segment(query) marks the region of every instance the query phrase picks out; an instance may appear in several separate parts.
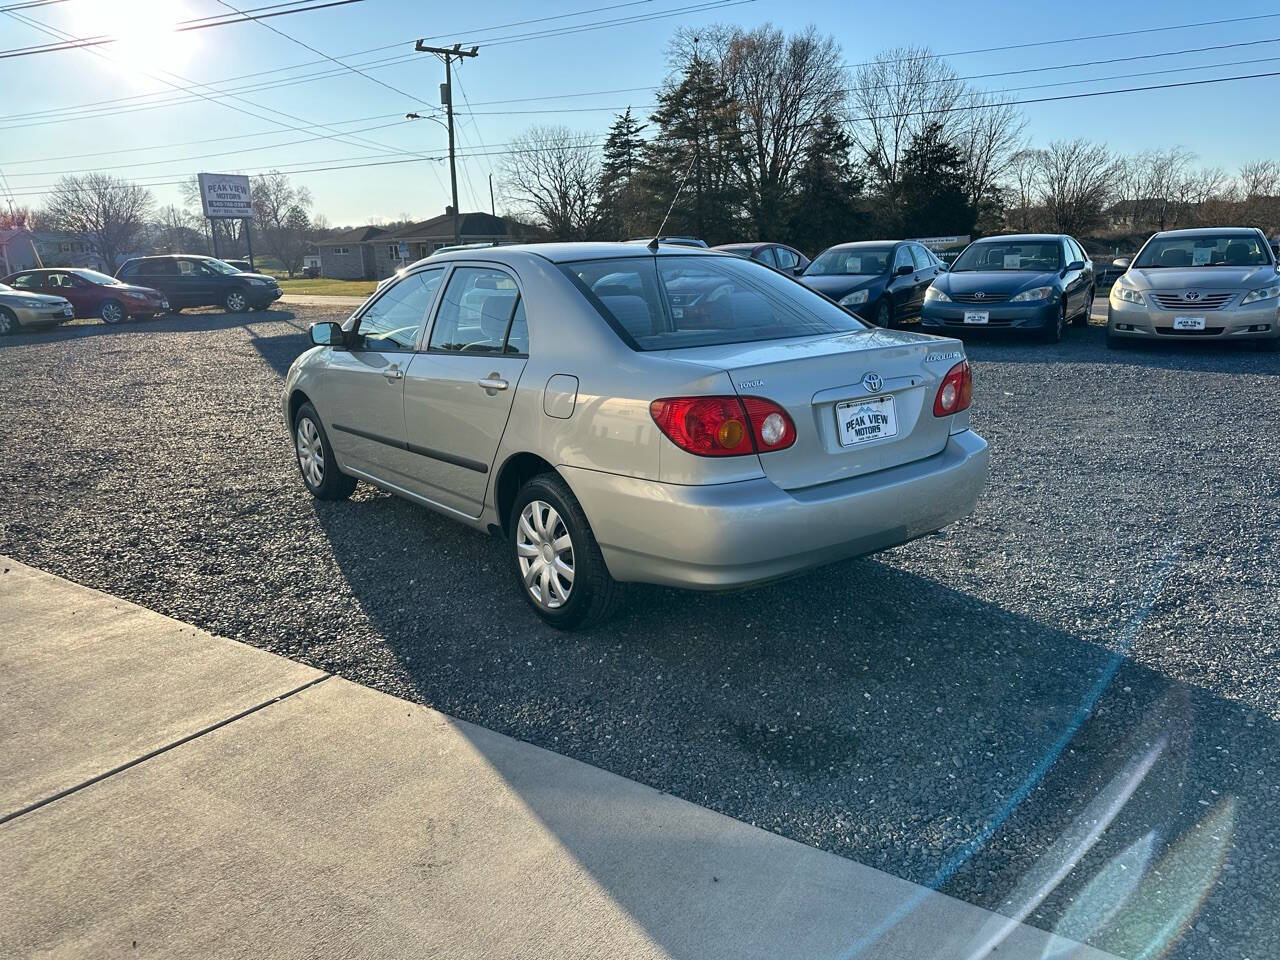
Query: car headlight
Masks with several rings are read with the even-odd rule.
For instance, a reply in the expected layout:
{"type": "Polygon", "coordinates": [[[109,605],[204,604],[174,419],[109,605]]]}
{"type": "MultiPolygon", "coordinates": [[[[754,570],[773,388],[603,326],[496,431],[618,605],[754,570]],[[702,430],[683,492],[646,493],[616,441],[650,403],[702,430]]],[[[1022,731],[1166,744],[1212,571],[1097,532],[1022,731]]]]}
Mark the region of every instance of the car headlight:
{"type": "Polygon", "coordinates": [[[1132,303],[1139,305],[1145,305],[1145,301],[1142,295],[1138,290],[1115,283],[1112,287],[1110,297],[1114,300],[1132,303]]]}
{"type": "Polygon", "coordinates": [[[61,306],[61,304],[53,301],[46,301],[35,299],[22,299],[17,301],[18,305],[24,308],[31,309],[38,309],[44,307],[50,307],[61,306]]]}
{"type": "Polygon", "coordinates": [[[1051,286],[1044,286],[1026,290],[1018,294],[1011,298],[1011,302],[1024,302],[1048,300],[1052,298],[1054,290],[1051,286]]]}
{"type": "Polygon", "coordinates": [[[1280,296],[1280,285],[1274,285],[1253,290],[1246,294],[1240,303],[1243,305],[1274,298],[1280,296]]]}
{"type": "Polygon", "coordinates": [[[258,278],[244,278],[249,284],[257,286],[264,286],[269,285],[270,281],[258,278]]]}
{"type": "Polygon", "coordinates": [[[925,290],[924,301],[952,302],[948,294],[935,286],[931,286],[925,290]]]}
{"type": "Polygon", "coordinates": [[[868,299],[868,291],[864,289],[849,294],[841,298],[838,302],[844,306],[854,306],[866,303],[868,299]]]}

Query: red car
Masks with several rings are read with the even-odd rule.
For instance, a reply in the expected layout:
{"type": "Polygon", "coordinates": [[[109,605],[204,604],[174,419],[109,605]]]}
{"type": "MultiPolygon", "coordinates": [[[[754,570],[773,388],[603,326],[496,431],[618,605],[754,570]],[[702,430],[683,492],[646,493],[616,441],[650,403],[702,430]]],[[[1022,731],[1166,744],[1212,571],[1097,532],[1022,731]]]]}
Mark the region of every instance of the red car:
{"type": "Polygon", "coordinates": [[[86,268],[47,268],[22,271],[0,280],[15,290],[61,296],[73,305],[76,317],[100,317],[106,324],[118,324],[130,318],[146,318],[169,310],[169,302],[163,294],[151,288],[127,284],[108,275],[86,268]]]}

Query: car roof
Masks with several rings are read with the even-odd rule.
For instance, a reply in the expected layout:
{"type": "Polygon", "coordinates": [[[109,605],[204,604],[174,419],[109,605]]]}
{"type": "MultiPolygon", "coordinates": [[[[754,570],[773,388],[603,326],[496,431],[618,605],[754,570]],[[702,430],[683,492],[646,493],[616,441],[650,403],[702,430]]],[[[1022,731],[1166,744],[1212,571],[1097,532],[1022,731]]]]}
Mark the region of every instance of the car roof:
{"type": "Polygon", "coordinates": [[[973,241],[975,243],[1018,241],[1050,241],[1062,239],[1068,235],[1064,234],[1042,233],[1025,233],[1023,234],[1005,234],[986,237],[973,241]]]}
{"type": "Polygon", "coordinates": [[[515,254],[533,254],[555,263],[561,263],[597,259],[622,258],[636,258],[654,256],[732,256],[721,251],[698,247],[661,244],[656,252],[649,249],[646,245],[624,242],[584,242],[558,242],[508,245],[482,250],[461,250],[443,254],[438,253],[427,259],[437,264],[446,260],[460,260],[481,258],[502,261],[505,257],[515,254]]]}
{"type": "Polygon", "coordinates": [[[768,241],[760,241],[758,242],[740,242],[717,245],[709,249],[722,250],[729,250],[746,249],[753,250],[763,246],[778,245],[768,241]]]}
{"type": "Polygon", "coordinates": [[[871,240],[850,242],[834,245],[828,249],[839,249],[839,250],[860,248],[874,246],[878,247],[889,246],[894,246],[905,243],[910,241],[902,240],[884,239],[882,240],[871,240]]]}
{"type": "Polygon", "coordinates": [[[1207,227],[1185,228],[1157,232],[1154,236],[1197,236],[1218,235],[1241,236],[1256,236],[1261,232],[1255,227],[1236,227],[1207,227]]]}

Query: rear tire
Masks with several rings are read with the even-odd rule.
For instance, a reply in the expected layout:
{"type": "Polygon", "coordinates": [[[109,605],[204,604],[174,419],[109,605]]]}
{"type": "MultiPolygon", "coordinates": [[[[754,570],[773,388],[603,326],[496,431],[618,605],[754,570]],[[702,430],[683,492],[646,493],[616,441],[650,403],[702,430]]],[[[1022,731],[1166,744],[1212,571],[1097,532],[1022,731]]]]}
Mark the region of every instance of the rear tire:
{"type": "Polygon", "coordinates": [[[128,314],[122,304],[114,300],[106,300],[99,306],[99,317],[106,325],[118,325],[128,319],[128,314]]]}
{"type": "Polygon", "coordinates": [[[610,575],[599,547],[582,508],[563,479],[555,473],[543,473],[527,481],[517,494],[508,517],[508,536],[513,574],[518,589],[541,619],[557,629],[569,630],[598,625],[614,613],[621,598],[622,588],[610,575]]]}
{"type": "Polygon", "coordinates": [[[1083,311],[1073,319],[1073,325],[1079,327],[1087,327],[1090,323],[1096,292],[1096,290],[1091,288],[1083,311]]]}
{"type": "Polygon", "coordinates": [[[892,306],[887,299],[882,298],[877,305],[873,321],[875,325],[883,328],[890,329],[894,328],[895,323],[892,306]]]}
{"type": "Polygon", "coordinates": [[[349,497],[357,485],[357,479],[340,471],[318,414],[310,403],[303,403],[294,417],[293,437],[297,462],[305,485],[311,494],[320,500],[343,500],[349,497]]]}

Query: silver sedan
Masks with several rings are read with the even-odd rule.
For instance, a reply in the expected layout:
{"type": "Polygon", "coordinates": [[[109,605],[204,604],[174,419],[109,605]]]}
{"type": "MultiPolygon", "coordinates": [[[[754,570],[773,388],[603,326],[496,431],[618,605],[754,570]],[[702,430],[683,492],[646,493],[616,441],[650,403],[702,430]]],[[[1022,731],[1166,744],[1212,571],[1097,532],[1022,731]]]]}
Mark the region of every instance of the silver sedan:
{"type": "Polygon", "coordinates": [[[71,303],[62,297],[16,290],[4,284],[0,284],[0,335],[14,333],[23,327],[48,326],[71,320],[74,316],[74,309],[71,303]]]}
{"type": "Polygon", "coordinates": [[[312,325],[313,348],[296,359],[286,378],[282,405],[306,488],[321,499],[346,498],[361,479],[507,540],[514,581],[539,616],[566,629],[599,621],[612,611],[622,580],[711,589],[755,584],[838,559],[883,550],[938,530],[971,511],[987,477],[988,445],[968,427],[972,377],[960,341],[869,327],[843,308],[775,270],[728,254],[624,244],[548,244],[461,251],[421,262],[381,290],[344,323],[312,325]]]}
{"type": "Polygon", "coordinates": [[[1149,341],[1200,339],[1256,342],[1263,350],[1280,350],[1280,271],[1264,234],[1257,229],[1236,227],[1171,230],[1153,235],[1114,284],[1109,295],[1107,345],[1113,348],[1128,340],[1144,339],[1149,341]]]}

